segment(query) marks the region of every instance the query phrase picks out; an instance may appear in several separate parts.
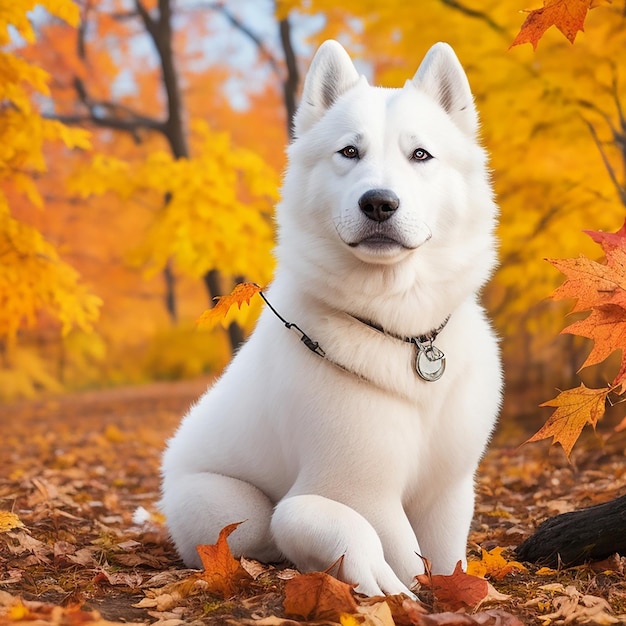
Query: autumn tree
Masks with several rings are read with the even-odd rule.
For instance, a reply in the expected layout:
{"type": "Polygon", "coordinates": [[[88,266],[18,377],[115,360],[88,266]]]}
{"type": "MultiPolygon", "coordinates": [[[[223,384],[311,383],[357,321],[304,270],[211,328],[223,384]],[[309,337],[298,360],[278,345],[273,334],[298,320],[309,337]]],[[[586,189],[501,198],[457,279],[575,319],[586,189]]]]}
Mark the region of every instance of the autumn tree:
{"type": "MultiPolygon", "coordinates": [[[[119,307],[115,279],[104,275],[106,259],[103,249],[97,271],[101,292],[106,293],[105,320],[124,321],[108,332],[118,342],[123,328],[134,328],[132,309],[145,311],[145,298],[156,291],[154,278],[165,272],[177,277],[177,298],[181,323],[204,310],[205,302],[190,307],[187,295],[214,268],[226,278],[221,294],[246,270],[245,278],[263,284],[271,278],[271,206],[276,196],[266,190],[255,197],[244,172],[223,154],[211,158],[210,144],[230,152],[252,147],[273,172],[256,178],[267,183],[283,165],[288,115],[287,93],[293,94],[298,68],[304,67],[318,42],[328,37],[340,38],[372,82],[399,87],[415,70],[427,48],[436,40],[449,40],[467,69],[481,115],[483,140],[491,154],[494,181],[501,210],[501,267],[484,295],[502,336],[509,386],[544,399],[547,389],[563,382],[553,375],[555,358],[572,378],[585,348],[580,340],[557,346],[551,340],[560,328],[560,313],[544,299],[558,284],[558,275],[541,259],[593,254],[592,242],[580,233],[585,228],[614,230],[624,210],[590,126],[619,180],[618,144],[611,133],[621,130],[618,103],[624,102],[624,88],[615,65],[624,46],[623,1],[591,10],[574,47],[554,28],[548,30],[535,53],[530,45],[510,47],[524,19],[516,9],[526,9],[528,3],[513,7],[490,0],[477,7],[461,1],[428,0],[418,5],[396,2],[333,3],[326,0],[277,2],[273,27],[268,7],[242,3],[171,4],[170,43],[183,113],[181,118],[190,156],[187,165],[179,164],[162,128],[169,115],[163,65],[156,45],[134,1],[108,3],[82,2],[84,19],[78,35],[56,22],[42,27],[40,41],[23,49],[26,57],[54,70],[50,111],[92,129],[97,156],[90,173],[85,164],[59,157],[52,165],[80,171],[73,181],[96,229],[105,212],[121,235],[111,234],[111,256],[137,274],[134,301],[129,281],[124,307],[119,307]],[[205,202],[222,209],[198,213],[181,195],[170,196],[175,180],[195,180],[205,202]],[[196,157],[220,180],[236,181],[226,192],[211,196],[205,187],[215,183],[202,168],[192,169],[196,157]],[[147,171],[148,161],[160,172],[178,171],[150,189],[136,174],[147,171]],[[225,63],[247,46],[255,52],[243,62],[225,63]],[[224,224],[233,197],[238,206],[235,223],[224,224]],[[206,51],[227,39],[217,62],[206,51]],[[242,106],[226,93],[235,80],[242,106]],[[289,57],[281,39],[285,33],[297,55],[289,57]],[[295,32],[294,25],[306,25],[306,39],[295,32]],[[151,271],[139,278],[138,261],[151,271]]],[[[81,262],[85,255],[80,240],[55,223],[56,232],[81,262]]],[[[141,3],[153,25],[162,18],[157,1],[141,3]]],[[[71,200],[58,198],[59,213],[76,225],[71,200]]]]}
{"type": "Polygon", "coordinates": [[[2,182],[0,193],[0,354],[0,387],[18,389],[23,393],[32,393],[34,384],[45,375],[36,373],[22,359],[23,355],[15,349],[19,330],[39,324],[44,316],[55,319],[64,334],[75,325],[89,330],[98,316],[99,300],[81,280],[77,272],[61,258],[55,246],[30,224],[16,217],[11,208],[20,198],[44,211],[44,202],[35,182],[36,178],[45,174],[47,167],[43,152],[46,142],[60,142],[68,148],[89,148],[88,133],[70,129],[59,122],[44,119],[36,106],[37,95],[48,95],[50,76],[41,68],[29,63],[14,52],[16,35],[9,32],[9,26],[15,28],[13,32],[28,42],[34,42],[35,31],[28,14],[38,4],[51,14],[75,26],[78,20],[78,8],[69,0],[16,0],[0,12],[0,82],[2,93],[2,104],[0,108],[0,142],[3,148],[0,154],[0,175],[2,182]]]}
{"type": "MultiPolygon", "coordinates": [[[[128,133],[140,141],[146,133],[158,133],[164,138],[172,158],[162,153],[150,155],[143,165],[131,167],[113,159],[95,159],[91,173],[83,172],[82,181],[76,185],[84,198],[94,193],[112,192],[124,197],[136,194],[145,196],[154,190],[163,195],[162,208],[155,211],[155,221],[138,257],[155,270],[162,271],[167,286],[166,303],[172,317],[176,319],[173,263],[177,270],[192,276],[201,276],[211,298],[222,291],[220,272],[233,276],[247,275],[254,268],[270,266],[269,254],[272,238],[268,215],[276,196],[276,174],[245,148],[234,149],[225,133],[212,131],[207,124],[193,126],[198,132],[198,145],[202,153],[194,159],[191,150],[184,103],[174,47],[174,8],[170,0],[158,0],[154,6],[141,0],[135,0],[130,11],[125,9],[126,3],[114,3],[109,11],[87,1],[83,8],[83,24],[77,32],[76,51],[84,69],[95,62],[91,51],[99,45],[89,34],[91,28],[101,29],[104,24],[113,22],[120,32],[143,31],[156,52],[158,60],[158,81],[164,96],[159,112],[142,110],[141,105],[146,102],[147,93],[139,94],[138,105],[119,102],[114,93],[95,93],[87,71],[78,72],[70,79],[77,96],[74,113],[58,115],[63,121],[90,125],[128,133]],[[228,242],[237,242],[237,250],[228,250],[228,242]],[[100,185],[90,184],[94,176],[100,179],[100,185]]],[[[239,328],[234,322],[229,328],[231,342],[234,348],[242,339],[239,328]]]]}

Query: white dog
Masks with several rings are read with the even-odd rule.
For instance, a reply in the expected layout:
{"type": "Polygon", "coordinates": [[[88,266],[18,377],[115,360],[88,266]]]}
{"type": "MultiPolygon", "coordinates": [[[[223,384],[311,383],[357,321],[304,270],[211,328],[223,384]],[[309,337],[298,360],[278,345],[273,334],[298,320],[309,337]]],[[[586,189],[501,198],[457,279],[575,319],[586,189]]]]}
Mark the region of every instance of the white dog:
{"type": "Polygon", "coordinates": [[[195,545],[215,542],[222,526],[246,520],[228,539],[233,553],[271,562],[287,558],[301,570],[324,570],[338,561],[338,576],[367,595],[407,592],[417,574],[424,572],[422,556],[430,560],[434,573],[451,573],[460,559],[465,565],[466,544],[474,505],[474,474],[496,420],[502,387],[497,341],[476,297],[495,264],[494,228],[496,216],[485,155],[476,138],[478,121],[467,78],[451,47],[441,42],[432,47],[412,80],[399,90],[370,87],[339,44],[328,40],[317,52],[306,79],[278,213],[278,268],[266,298],[283,320],[266,306],[253,333],[222,376],[186,416],[164,454],[162,506],[172,538],[187,566],[200,566],[195,545]]]}

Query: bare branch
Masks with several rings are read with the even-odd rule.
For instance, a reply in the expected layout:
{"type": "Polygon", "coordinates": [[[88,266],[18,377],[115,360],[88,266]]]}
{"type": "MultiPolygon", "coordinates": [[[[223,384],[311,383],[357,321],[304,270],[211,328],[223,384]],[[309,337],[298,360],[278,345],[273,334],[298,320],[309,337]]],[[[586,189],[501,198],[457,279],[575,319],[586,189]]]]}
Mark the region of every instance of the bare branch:
{"type": "Polygon", "coordinates": [[[154,130],[164,133],[164,122],[141,114],[125,105],[110,101],[92,99],[87,92],[84,82],[80,78],[74,77],[74,86],[80,101],[88,111],[88,116],[55,116],[55,119],[64,120],[68,123],[75,123],[79,120],[84,121],[90,121],[99,126],[123,130],[134,131],[141,129],[154,130]]]}
{"type": "Polygon", "coordinates": [[[216,3],[205,8],[211,8],[219,12],[238,30],[252,41],[257,47],[262,57],[266,59],[278,77],[282,79],[282,69],[280,64],[258,35],[257,35],[236,16],[226,9],[224,5],[220,3],[216,3]]]}
{"type": "Polygon", "coordinates": [[[508,36],[506,29],[494,21],[488,14],[473,8],[467,6],[456,0],[441,0],[442,4],[443,4],[457,10],[466,15],[473,18],[478,19],[486,23],[492,29],[501,34],[508,36]]]}
{"type": "Polygon", "coordinates": [[[601,141],[600,141],[595,128],[589,121],[583,118],[583,120],[589,129],[595,142],[609,176],[615,187],[622,203],[626,206],[626,188],[620,184],[612,165],[607,156],[601,141]]]}
{"type": "Polygon", "coordinates": [[[133,119],[121,119],[113,117],[100,117],[89,114],[83,115],[78,114],[74,115],[63,115],[45,116],[46,118],[60,121],[66,124],[94,124],[95,126],[128,132],[139,142],[140,138],[138,132],[141,130],[153,130],[162,131],[160,127],[162,124],[156,121],[154,125],[150,125],[133,119]]]}

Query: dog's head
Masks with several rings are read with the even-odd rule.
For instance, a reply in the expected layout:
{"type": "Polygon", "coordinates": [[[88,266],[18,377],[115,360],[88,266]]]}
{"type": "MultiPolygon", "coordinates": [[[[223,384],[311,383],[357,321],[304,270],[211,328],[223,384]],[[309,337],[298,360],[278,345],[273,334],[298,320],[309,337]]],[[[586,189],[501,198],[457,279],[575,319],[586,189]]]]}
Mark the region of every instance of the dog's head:
{"type": "Polygon", "coordinates": [[[410,280],[427,271],[437,282],[447,266],[454,277],[474,265],[480,266],[480,278],[471,282],[483,284],[494,263],[492,236],[496,211],[492,196],[485,154],[476,139],[478,119],[467,77],[451,47],[441,42],[431,48],[413,78],[400,89],[373,88],[356,70],[346,51],[337,42],[327,41],[317,51],[305,81],[301,102],[295,120],[296,138],[290,148],[279,223],[281,227],[279,249],[297,245],[300,256],[307,258],[306,247],[316,248],[315,258],[329,273],[351,271],[370,276],[403,265],[414,270],[402,273],[410,280]]]}

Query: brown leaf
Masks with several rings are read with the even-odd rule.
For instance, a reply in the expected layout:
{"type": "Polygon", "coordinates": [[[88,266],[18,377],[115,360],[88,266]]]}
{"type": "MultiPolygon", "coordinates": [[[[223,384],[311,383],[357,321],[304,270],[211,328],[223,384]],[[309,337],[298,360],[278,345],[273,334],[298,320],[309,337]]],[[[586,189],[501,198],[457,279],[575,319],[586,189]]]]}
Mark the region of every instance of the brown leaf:
{"type": "Polygon", "coordinates": [[[464,613],[448,612],[421,616],[414,622],[414,626],[524,626],[524,624],[516,617],[504,611],[498,610],[489,610],[469,615],[464,613]]]}
{"type": "Polygon", "coordinates": [[[314,572],[300,575],[286,582],[285,591],[284,610],[287,617],[299,618],[307,620],[320,620],[339,621],[341,613],[354,613],[357,609],[357,605],[352,593],[351,586],[323,572],[314,572]]]}
{"type": "Polygon", "coordinates": [[[478,577],[466,574],[462,568],[460,560],[451,576],[422,574],[416,577],[419,583],[432,589],[438,607],[454,611],[464,608],[474,608],[486,598],[489,592],[488,581],[478,577]]]}
{"type": "Polygon", "coordinates": [[[200,574],[200,578],[208,583],[208,591],[219,595],[226,599],[235,594],[243,583],[252,579],[250,575],[244,570],[239,561],[234,558],[228,544],[227,537],[243,522],[239,522],[228,525],[221,530],[216,544],[210,545],[198,545],[197,550],[201,559],[204,571],[200,574]]]}

